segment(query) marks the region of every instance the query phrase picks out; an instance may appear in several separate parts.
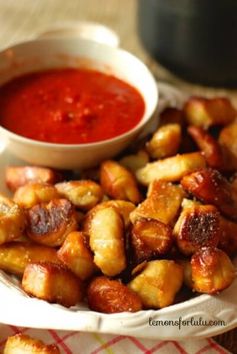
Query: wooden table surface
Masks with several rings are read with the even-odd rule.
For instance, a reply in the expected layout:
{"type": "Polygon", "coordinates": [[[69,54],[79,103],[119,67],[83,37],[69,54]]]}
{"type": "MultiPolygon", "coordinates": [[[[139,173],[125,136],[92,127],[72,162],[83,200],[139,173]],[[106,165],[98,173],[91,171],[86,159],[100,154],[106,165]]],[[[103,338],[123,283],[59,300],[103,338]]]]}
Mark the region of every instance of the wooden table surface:
{"type": "MultiPolygon", "coordinates": [[[[156,76],[158,80],[169,82],[191,93],[202,94],[216,94],[214,93],[228,94],[237,105],[237,90],[233,90],[229,91],[224,89],[204,88],[200,86],[184,82],[171,74],[166,70],[152,60],[142,47],[139,41],[136,29],[136,14],[137,0],[34,0],[0,0],[0,46],[4,47],[19,41],[32,38],[37,34],[52,26],[52,24],[70,21],[86,20],[100,22],[109,26],[117,32],[120,38],[121,46],[138,56],[146,63],[156,76]]],[[[215,338],[220,344],[233,353],[237,353],[237,329],[228,332],[215,338]]]]}

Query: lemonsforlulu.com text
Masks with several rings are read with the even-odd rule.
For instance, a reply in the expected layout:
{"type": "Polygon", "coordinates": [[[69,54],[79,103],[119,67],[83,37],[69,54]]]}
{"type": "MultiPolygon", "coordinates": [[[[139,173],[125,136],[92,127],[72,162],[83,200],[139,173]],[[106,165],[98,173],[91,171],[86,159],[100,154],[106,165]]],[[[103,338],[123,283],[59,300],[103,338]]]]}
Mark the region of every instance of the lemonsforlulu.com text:
{"type": "Polygon", "coordinates": [[[184,320],[181,316],[177,319],[171,320],[157,320],[150,317],[149,320],[149,325],[152,326],[158,326],[156,327],[165,326],[174,326],[179,328],[180,330],[182,327],[193,326],[201,326],[210,327],[217,326],[222,327],[226,326],[226,325],[225,321],[221,320],[206,320],[201,317],[198,318],[192,317],[190,319],[184,320]]]}

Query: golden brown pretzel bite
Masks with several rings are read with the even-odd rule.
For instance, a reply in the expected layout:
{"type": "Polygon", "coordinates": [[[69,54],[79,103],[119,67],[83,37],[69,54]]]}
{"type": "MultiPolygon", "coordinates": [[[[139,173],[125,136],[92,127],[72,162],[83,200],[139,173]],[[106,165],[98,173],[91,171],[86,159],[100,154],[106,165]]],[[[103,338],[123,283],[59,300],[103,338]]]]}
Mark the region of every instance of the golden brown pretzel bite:
{"type": "Polygon", "coordinates": [[[53,184],[59,181],[61,177],[60,173],[55,171],[52,169],[44,167],[30,166],[7,166],[5,173],[6,179],[6,183],[9,189],[14,192],[20,187],[31,182],[44,183],[53,184]]]}
{"type": "Polygon", "coordinates": [[[13,199],[16,203],[22,207],[26,208],[30,208],[37,204],[44,202],[48,202],[53,199],[57,198],[61,198],[58,192],[54,186],[46,183],[29,183],[25,185],[16,190],[13,199]]]}
{"type": "Polygon", "coordinates": [[[31,338],[30,336],[22,334],[16,334],[16,335],[8,337],[8,339],[5,345],[5,346],[3,354],[60,354],[60,352],[57,346],[55,345],[48,345],[44,344],[41,340],[31,338]]]}
{"type": "Polygon", "coordinates": [[[148,185],[155,180],[164,180],[170,182],[180,181],[182,177],[190,173],[206,166],[205,159],[200,152],[195,152],[193,153],[189,153],[181,154],[161,160],[149,163],[143,168],[137,170],[136,175],[139,182],[144,185],[148,185]]]}
{"type": "Polygon", "coordinates": [[[237,123],[233,123],[229,125],[228,125],[221,130],[219,137],[219,144],[221,145],[224,154],[227,167],[229,166],[229,169],[236,170],[237,170],[237,123]]]}
{"type": "Polygon", "coordinates": [[[188,256],[192,254],[202,247],[215,247],[218,245],[220,237],[220,214],[215,206],[209,205],[196,205],[191,207],[186,207],[181,213],[178,220],[175,225],[173,232],[179,249],[183,254],[188,256]]]}
{"type": "Polygon", "coordinates": [[[180,145],[181,139],[181,126],[178,124],[174,123],[172,124],[168,124],[160,127],[154,134],[151,139],[151,140],[146,143],[146,148],[150,156],[154,159],[160,159],[168,157],[177,154],[180,145]]]}
{"type": "Polygon", "coordinates": [[[79,278],[78,278],[67,268],[62,265],[57,264],[53,263],[41,263],[32,263],[27,265],[24,272],[22,282],[22,286],[24,291],[28,294],[51,303],[58,303],[66,307],[70,307],[75,305],[83,299],[83,293],[82,284],[79,278]]]}
{"type": "Polygon", "coordinates": [[[83,210],[89,210],[101,201],[103,197],[103,193],[102,189],[99,184],[95,183],[94,181],[86,180],[80,180],[78,181],[74,181],[62,182],[55,185],[57,190],[61,196],[67,198],[73,204],[77,207],[83,210]]]}
{"type": "Polygon", "coordinates": [[[58,252],[58,258],[75,274],[81,279],[84,280],[88,278],[96,271],[96,267],[93,261],[93,255],[88,245],[88,237],[82,232],[75,231],[68,234],[65,240],[58,252]]]}
{"type": "Polygon", "coordinates": [[[138,295],[121,282],[117,280],[111,280],[105,276],[101,276],[93,279],[89,285],[87,292],[89,308],[92,310],[105,313],[131,312],[135,312],[142,309],[142,304],[140,299],[138,295]]]}
{"type": "Polygon", "coordinates": [[[128,285],[132,290],[136,292],[141,299],[144,307],[147,308],[160,308],[168,306],[172,304],[174,300],[175,295],[180,289],[183,283],[183,267],[171,260],[155,260],[147,263],[141,273],[136,276],[128,285]]]}
{"type": "Polygon", "coordinates": [[[148,191],[148,197],[140,204],[139,204],[135,210],[131,212],[130,217],[132,223],[133,223],[140,218],[150,218],[158,220],[166,224],[173,224],[177,215],[183,199],[185,195],[185,193],[182,187],[163,181],[155,181],[150,184],[148,191]]]}
{"type": "Polygon", "coordinates": [[[207,247],[200,250],[193,255],[191,261],[192,272],[193,288],[195,290],[198,292],[213,294],[218,292],[228,287],[233,281],[235,277],[235,269],[231,261],[227,255],[222,251],[218,249],[214,248],[207,247]]]}
{"type": "Polygon", "coordinates": [[[57,253],[55,249],[48,247],[40,245],[30,243],[14,242],[9,243],[0,246],[0,269],[4,270],[11,273],[18,275],[22,275],[27,264],[34,262],[46,262],[61,263],[58,257],[57,258],[57,253]]]}
{"type": "Polygon", "coordinates": [[[232,122],[236,116],[236,110],[232,105],[229,99],[224,97],[209,98],[199,97],[192,97],[185,103],[184,108],[184,113],[187,120],[189,124],[201,127],[206,128],[213,125],[224,125],[228,124],[232,122]]]}
{"type": "Polygon", "coordinates": [[[28,223],[26,231],[28,237],[38,243],[53,247],[60,246],[64,241],[67,235],[71,232],[77,230],[77,216],[74,208],[70,201],[66,199],[53,199],[47,204],[39,204],[34,206],[27,211],[27,217],[28,223]]]}
{"type": "Polygon", "coordinates": [[[172,229],[168,226],[161,222],[157,220],[151,219],[143,219],[145,218],[136,220],[132,228],[131,235],[131,242],[136,261],[148,260],[152,257],[158,256],[167,253],[170,249],[172,245],[173,240],[172,233],[172,229]]]}
{"type": "Polygon", "coordinates": [[[132,203],[128,201],[120,200],[113,199],[115,200],[109,200],[101,203],[96,206],[97,209],[107,207],[114,207],[119,213],[123,219],[125,227],[127,227],[130,223],[130,216],[131,212],[137,207],[132,203]]]}
{"type": "Polygon", "coordinates": [[[26,219],[24,211],[21,207],[9,199],[5,197],[0,194],[0,244],[14,240],[21,237],[25,228],[26,223],[26,219]]]}
{"type": "Polygon", "coordinates": [[[121,165],[129,170],[134,173],[140,168],[144,167],[149,161],[149,157],[148,153],[144,150],[139,150],[136,154],[128,155],[125,156],[119,160],[119,162],[121,165]]]}
{"type": "Polygon", "coordinates": [[[207,169],[202,169],[184,177],[181,182],[183,188],[193,195],[197,198],[206,203],[212,204],[216,206],[222,213],[233,220],[237,220],[237,192],[232,188],[230,183],[216,170],[209,168],[205,168],[207,169]]]}
{"type": "Polygon", "coordinates": [[[200,149],[203,153],[208,165],[213,168],[221,169],[225,169],[225,167],[224,163],[225,163],[221,147],[217,141],[208,133],[202,128],[200,127],[193,126],[189,126],[187,130],[200,149]]]}
{"type": "Polygon", "coordinates": [[[95,263],[105,275],[112,276],[117,275],[125,269],[126,265],[124,238],[124,226],[122,218],[116,208],[109,206],[101,208],[97,207],[92,211],[90,212],[86,222],[85,231],[89,234],[90,246],[94,254],[94,261],[95,263]]]}
{"type": "Polygon", "coordinates": [[[111,160],[107,160],[101,164],[100,175],[100,179],[101,185],[106,194],[111,197],[115,199],[119,199],[131,201],[132,203],[137,204],[141,200],[141,196],[135,178],[132,173],[118,163],[111,160]]]}

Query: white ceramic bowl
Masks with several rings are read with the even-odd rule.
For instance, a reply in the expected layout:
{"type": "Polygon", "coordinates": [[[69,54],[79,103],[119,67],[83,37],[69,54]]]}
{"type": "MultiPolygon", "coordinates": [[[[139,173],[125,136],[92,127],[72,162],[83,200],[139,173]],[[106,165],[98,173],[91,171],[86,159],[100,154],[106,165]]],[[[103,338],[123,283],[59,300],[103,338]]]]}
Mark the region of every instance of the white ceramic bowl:
{"type": "Polygon", "coordinates": [[[60,21],[59,23],[56,23],[47,28],[37,35],[37,38],[76,38],[80,37],[80,38],[92,40],[97,42],[106,44],[112,47],[119,47],[119,36],[110,28],[99,23],[94,22],[82,21],[78,21],[72,22],[74,21],[64,22],[60,21]]]}
{"type": "Polygon", "coordinates": [[[73,145],[47,143],[26,138],[13,133],[0,126],[0,139],[3,145],[7,147],[10,152],[28,163],[64,169],[78,169],[90,167],[97,164],[104,159],[111,158],[123,150],[130,142],[134,140],[143,129],[154,114],[157,106],[158,98],[158,92],[155,80],[146,66],[137,58],[131,54],[121,49],[115,48],[93,41],[75,38],[65,39],[40,39],[22,43],[11,47],[0,52],[0,85],[19,75],[29,72],[51,68],[70,67],[85,67],[98,70],[107,73],[112,74],[137,88],[144,98],[145,104],[145,112],[140,122],[131,130],[117,137],[99,142],[86,144],[71,144],[73,145]]]}

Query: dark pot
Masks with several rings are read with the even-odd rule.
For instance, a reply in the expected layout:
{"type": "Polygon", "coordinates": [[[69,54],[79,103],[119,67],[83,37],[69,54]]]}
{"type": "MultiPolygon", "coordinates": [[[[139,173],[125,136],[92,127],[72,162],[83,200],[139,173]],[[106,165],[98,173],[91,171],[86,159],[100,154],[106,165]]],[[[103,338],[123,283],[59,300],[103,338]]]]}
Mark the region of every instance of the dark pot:
{"type": "Polygon", "coordinates": [[[177,75],[187,80],[208,85],[225,86],[237,87],[237,0],[138,0],[138,27],[140,36],[145,47],[154,57],[162,65],[177,75]]]}

